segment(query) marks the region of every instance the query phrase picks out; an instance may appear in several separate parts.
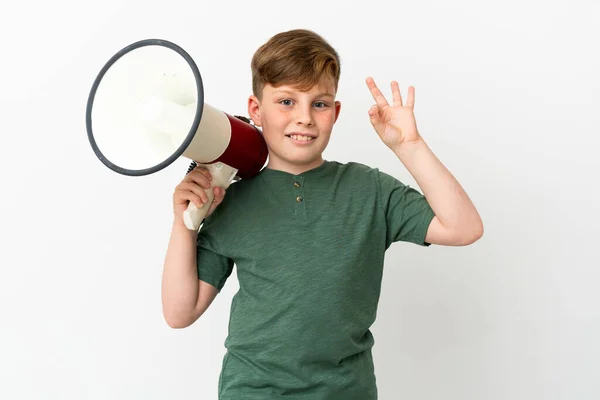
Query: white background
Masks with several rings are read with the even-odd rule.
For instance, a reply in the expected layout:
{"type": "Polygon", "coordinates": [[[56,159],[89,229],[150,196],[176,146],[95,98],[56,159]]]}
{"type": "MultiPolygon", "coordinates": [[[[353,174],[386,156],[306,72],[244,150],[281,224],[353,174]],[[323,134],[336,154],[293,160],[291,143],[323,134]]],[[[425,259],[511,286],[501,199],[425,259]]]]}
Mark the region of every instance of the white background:
{"type": "Polygon", "coordinates": [[[315,29],[342,54],[342,74],[338,96],[344,107],[325,156],[326,160],[357,161],[377,167],[414,186],[413,178],[371,129],[366,111],[373,102],[363,79],[371,74],[389,96],[389,80],[398,79],[405,99],[408,84],[416,87],[415,113],[420,132],[432,149],[464,186],[483,217],[486,235],[474,245],[460,248],[422,247],[397,242],[388,252],[378,319],[374,326],[376,371],[381,399],[579,399],[600,399],[600,259],[598,255],[599,222],[600,46],[600,6],[597,0],[551,1],[367,1],[352,3],[316,1],[122,1],[82,2],[59,0],[3,3],[0,21],[2,43],[0,83],[1,142],[0,359],[0,399],[215,399],[231,299],[238,286],[234,274],[203,318],[185,330],[171,330],[162,319],[160,296],[162,265],[171,227],[171,193],[189,165],[184,158],[157,174],[141,178],[124,177],[106,168],[91,151],[85,128],[85,106],[91,85],[103,64],[118,50],[137,39],[160,38],[177,42],[193,56],[204,78],[206,102],[229,113],[247,116],[246,104],[251,88],[249,61],[255,50],[276,32],[296,28],[315,29]]]}

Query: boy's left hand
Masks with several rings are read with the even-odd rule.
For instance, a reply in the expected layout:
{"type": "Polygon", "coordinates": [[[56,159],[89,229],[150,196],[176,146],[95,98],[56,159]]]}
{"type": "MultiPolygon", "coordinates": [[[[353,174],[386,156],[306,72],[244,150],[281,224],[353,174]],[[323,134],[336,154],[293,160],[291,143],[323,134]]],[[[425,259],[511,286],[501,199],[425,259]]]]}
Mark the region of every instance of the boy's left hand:
{"type": "Polygon", "coordinates": [[[413,86],[409,86],[406,106],[403,103],[398,84],[395,80],[391,84],[393,99],[393,104],[391,107],[371,77],[365,80],[376,102],[368,111],[372,125],[384,143],[392,149],[404,144],[417,141],[422,139],[417,129],[415,117],[413,112],[414,104],[414,97],[415,90],[413,86]]]}

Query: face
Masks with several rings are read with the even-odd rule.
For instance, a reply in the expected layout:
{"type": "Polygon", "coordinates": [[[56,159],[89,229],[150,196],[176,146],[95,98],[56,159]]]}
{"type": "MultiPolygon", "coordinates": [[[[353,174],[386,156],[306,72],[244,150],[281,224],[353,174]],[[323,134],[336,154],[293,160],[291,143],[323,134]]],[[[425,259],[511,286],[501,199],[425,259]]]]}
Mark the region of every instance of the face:
{"type": "Polygon", "coordinates": [[[300,91],[288,85],[274,87],[270,85],[266,85],[263,90],[262,101],[255,96],[250,96],[248,104],[248,112],[254,123],[261,128],[269,150],[269,159],[268,168],[287,171],[291,173],[298,174],[321,165],[323,161],[322,154],[329,141],[333,126],[338,118],[341,107],[340,101],[335,101],[335,93],[333,85],[322,83],[307,91],[300,91]]]}

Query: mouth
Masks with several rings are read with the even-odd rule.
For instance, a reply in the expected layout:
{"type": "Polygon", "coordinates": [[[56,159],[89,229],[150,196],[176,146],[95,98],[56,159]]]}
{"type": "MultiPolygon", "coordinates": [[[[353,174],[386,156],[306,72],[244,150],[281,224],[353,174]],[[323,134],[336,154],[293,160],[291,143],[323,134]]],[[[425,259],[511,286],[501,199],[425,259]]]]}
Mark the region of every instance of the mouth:
{"type": "Polygon", "coordinates": [[[316,138],[316,136],[311,134],[303,133],[292,133],[290,134],[286,134],[285,136],[295,141],[295,142],[306,143],[314,141],[316,138]]]}

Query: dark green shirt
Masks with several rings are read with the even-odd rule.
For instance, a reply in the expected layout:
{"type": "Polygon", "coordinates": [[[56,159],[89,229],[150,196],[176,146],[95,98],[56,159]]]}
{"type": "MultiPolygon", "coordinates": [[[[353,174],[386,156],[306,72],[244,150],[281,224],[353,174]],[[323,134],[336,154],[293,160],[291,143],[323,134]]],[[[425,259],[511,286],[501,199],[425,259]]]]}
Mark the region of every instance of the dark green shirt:
{"type": "Polygon", "coordinates": [[[374,342],[370,329],[375,319],[380,292],[385,251],[394,241],[405,241],[427,246],[425,235],[434,214],[423,195],[389,175],[358,163],[326,162],[320,166],[299,175],[266,168],[252,180],[240,181],[231,185],[223,202],[205,222],[198,236],[198,274],[200,279],[221,290],[236,264],[239,288],[232,301],[228,336],[225,343],[227,349],[219,382],[219,400],[309,399],[314,400],[369,400],[378,398],[371,349],[374,342]]]}

